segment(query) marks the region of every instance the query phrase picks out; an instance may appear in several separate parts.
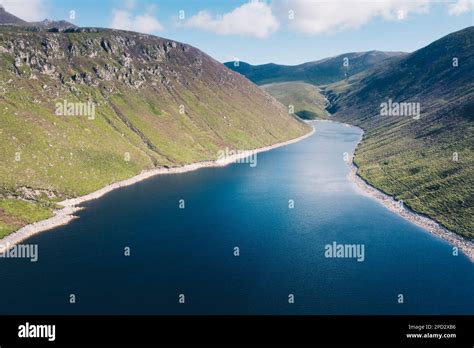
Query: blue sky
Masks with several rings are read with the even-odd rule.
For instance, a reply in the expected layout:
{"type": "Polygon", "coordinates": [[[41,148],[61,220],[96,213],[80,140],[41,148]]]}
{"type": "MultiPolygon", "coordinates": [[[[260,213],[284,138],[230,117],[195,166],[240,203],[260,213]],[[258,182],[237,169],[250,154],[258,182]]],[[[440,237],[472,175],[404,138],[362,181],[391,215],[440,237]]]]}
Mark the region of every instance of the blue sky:
{"type": "Polygon", "coordinates": [[[47,18],[68,20],[79,26],[112,27],[145,32],[187,43],[199,48],[221,62],[237,59],[255,64],[273,62],[283,64],[297,64],[348,52],[374,50],[403,51],[414,51],[451,32],[473,25],[473,0],[456,0],[440,1],[418,0],[283,0],[255,1],[217,0],[0,0],[8,11],[26,20],[37,20],[47,18]],[[76,18],[70,19],[71,10],[76,18]]]}

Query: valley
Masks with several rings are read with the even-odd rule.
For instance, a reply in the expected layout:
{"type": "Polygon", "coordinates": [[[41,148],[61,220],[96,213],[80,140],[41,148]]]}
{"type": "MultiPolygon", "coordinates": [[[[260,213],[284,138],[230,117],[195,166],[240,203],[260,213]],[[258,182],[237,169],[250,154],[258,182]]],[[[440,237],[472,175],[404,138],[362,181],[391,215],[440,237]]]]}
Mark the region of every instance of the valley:
{"type": "Polygon", "coordinates": [[[292,112],[302,119],[314,119],[318,118],[323,119],[327,118],[328,114],[326,110],[326,102],[325,98],[321,93],[319,89],[313,85],[302,82],[282,82],[280,83],[273,83],[260,86],[261,88],[274,97],[289,109],[289,112],[292,112]]]}
{"type": "MultiPolygon", "coordinates": [[[[416,212],[428,216],[449,230],[469,239],[473,239],[474,223],[474,180],[474,125],[474,79],[472,73],[474,28],[472,26],[446,36],[412,53],[395,53],[379,54],[377,59],[366,59],[375,56],[369,52],[357,54],[359,58],[358,65],[350,69],[351,73],[342,77],[348,53],[324,60],[290,67],[271,65],[251,66],[242,62],[235,68],[257,84],[270,81],[290,81],[298,77],[320,89],[327,102],[326,109],[330,114],[330,119],[359,126],[364,130],[364,137],[356,150],[354,161],[358,168],[358,176],[416,212]],[[319,71],[320,78],[313,77],[314,71],[319,71]]],[[[302,97],[297,88],[287,92],[267,90],[285,104],[297,104],[302,97]]],[[[354,59],[349,59],[348,63],[350,68],[354,59]]],[[[322,100],[319,95],[313,100],[322,100]]]]}

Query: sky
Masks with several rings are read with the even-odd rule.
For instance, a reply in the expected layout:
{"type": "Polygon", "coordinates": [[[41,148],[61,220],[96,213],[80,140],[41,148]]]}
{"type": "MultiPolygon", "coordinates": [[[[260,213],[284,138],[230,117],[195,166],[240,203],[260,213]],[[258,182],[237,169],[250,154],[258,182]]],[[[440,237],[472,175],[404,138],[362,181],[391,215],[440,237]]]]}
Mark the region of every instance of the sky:
{"type": "Polygon", "coordinates": [[[236,60],[257,64],[274,63],[292,65],[346,53],[374,50],[412,52],[452,32],[474,25],[473,0],[266,0],[53,0],[0,0],[6,10],[26,20],[64,19],[82,27],[102,27],[122,29],[148,33],[193,45],[221,62],[236,60]]]}

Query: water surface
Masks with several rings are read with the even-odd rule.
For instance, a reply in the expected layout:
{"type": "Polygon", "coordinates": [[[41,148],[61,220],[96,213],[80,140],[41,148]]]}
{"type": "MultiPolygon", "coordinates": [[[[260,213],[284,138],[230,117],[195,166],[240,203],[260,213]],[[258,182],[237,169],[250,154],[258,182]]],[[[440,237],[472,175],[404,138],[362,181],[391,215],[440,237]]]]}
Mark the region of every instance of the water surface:
{"type": "Polygon", "coordinates": [[[24,243],[38,243],[39,258],[36,264],[24,259],[0,259],[0,314],[326,314],[447,314],[474,313],[474,265],[463,255],[453,256],[451,246],[391,212],[378,202],[364,195],[346,178],[348,167],[343,160],[343,153],[353,151],[361,133],[359,129],[329,122],[318,122],[316,133],[303,141],[268,152],[258,154],[258,165],[253,168],[245,164],[234,164],[221,168],[207,168],[187,173],[154,177],[134,185],[116,190],[97,200],[85,203],[78,219],[65,226],[34,236],[24,243]],[[325,258],[324,247],[332,242],[364,245],[365,260],[361,263],[352,258],[325,258]],[[76,294],[76,304],[69,304],[69,294],[76,294]],[[295,303],[288,303],[288,294],[295,294],[295,303]],[[185,305],[178,302],[179,294],[185,294],[185,305]],[[185,199],[185,209],[179,209],[179,199],[185,199]],[[130,247],[131,256],[124,256],[124,247],[130,247]],[[403,294],[404,304],[398,303],[398,294],[403,294]],[[240,256],[234,256],[234,247],[240,248],[240,256]],[[289,200],[294,200],[294,209],[289,209],[289,200]]]}

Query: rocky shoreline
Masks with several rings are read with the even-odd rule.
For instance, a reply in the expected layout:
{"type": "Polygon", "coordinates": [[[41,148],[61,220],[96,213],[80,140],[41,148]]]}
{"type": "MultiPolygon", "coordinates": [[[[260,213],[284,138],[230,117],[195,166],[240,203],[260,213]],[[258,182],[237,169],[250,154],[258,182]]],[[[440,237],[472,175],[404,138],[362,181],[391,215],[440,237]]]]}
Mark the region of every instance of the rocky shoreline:
{"type": "Polygon", "coordinates": [[[78,211],[82,209],[79,205],[84,202],[99,198],[109,192],[119,188],[131,185],[157,175],[182,173],[208,167],[222,167],[258,153],[265,152],[300,141],[314,134],[315,128],[311,131],[300,137],[272,145],[252,150],[244,151],[220,160],[199,162],[177,167],[165,168],[158,168],[145,171],[131,178],[108,185],[96,191],[86,195],[66,200],[58,203],[64,208],[55,211],[53,217],[27,225],[0,240],[0,252],[7,250],[17,244],[38,233],[64,225],[77,218],[74,214],[78,211]]]}
{"type": "MultiPolygon", "coordinates": [[[[53,217],[27,225],[0,240],[0,251],[4,251],[34,235],[66,224],[78,217],[74,214],[82,209],[79,205],[87,201],[98,199],[107,193],[119,188],[131,185],[157,175],[182,173],[208,167],[221,167],[238,161],[254,154],[267,151],[297,142],[314,134],[314,126],[312,131],[300,137],[288,141],[257,149],[243,152],[218,161],[205,161],[177,167],[167,168],[161,168],[145,171],[131,178],[108,185],[96,191],[86,195],[66,200],[59,203],[63,208],[55,211],[53,217]]],[[[351,160],[348,179],[352,182],[365,194],[375,199],[381,203],[388,209],[442,239],[461,250],[470,260],[474,263],[474,242],[462,237],[447,229],[428,217],[424,216],[400,206],[398,201],[369,184],[358,175],[358,169],[351,160]]]]}
{"type": "Polygon", "coordinates": [[[358,175],[358,168],[353,162],[353,156],[350,162],[350,170],[348,174],[348,179],[352,182],[365,194],[375,199],[384,205],[386,208],[407,220],[426,230],[430,233],[446,241],[460,250],[474,263],[474,242],[459,235],[449,230],[430,218],[419,214],[403,206],[391,196],[388,195],[379,190],[368,183],[358,175]]]}

